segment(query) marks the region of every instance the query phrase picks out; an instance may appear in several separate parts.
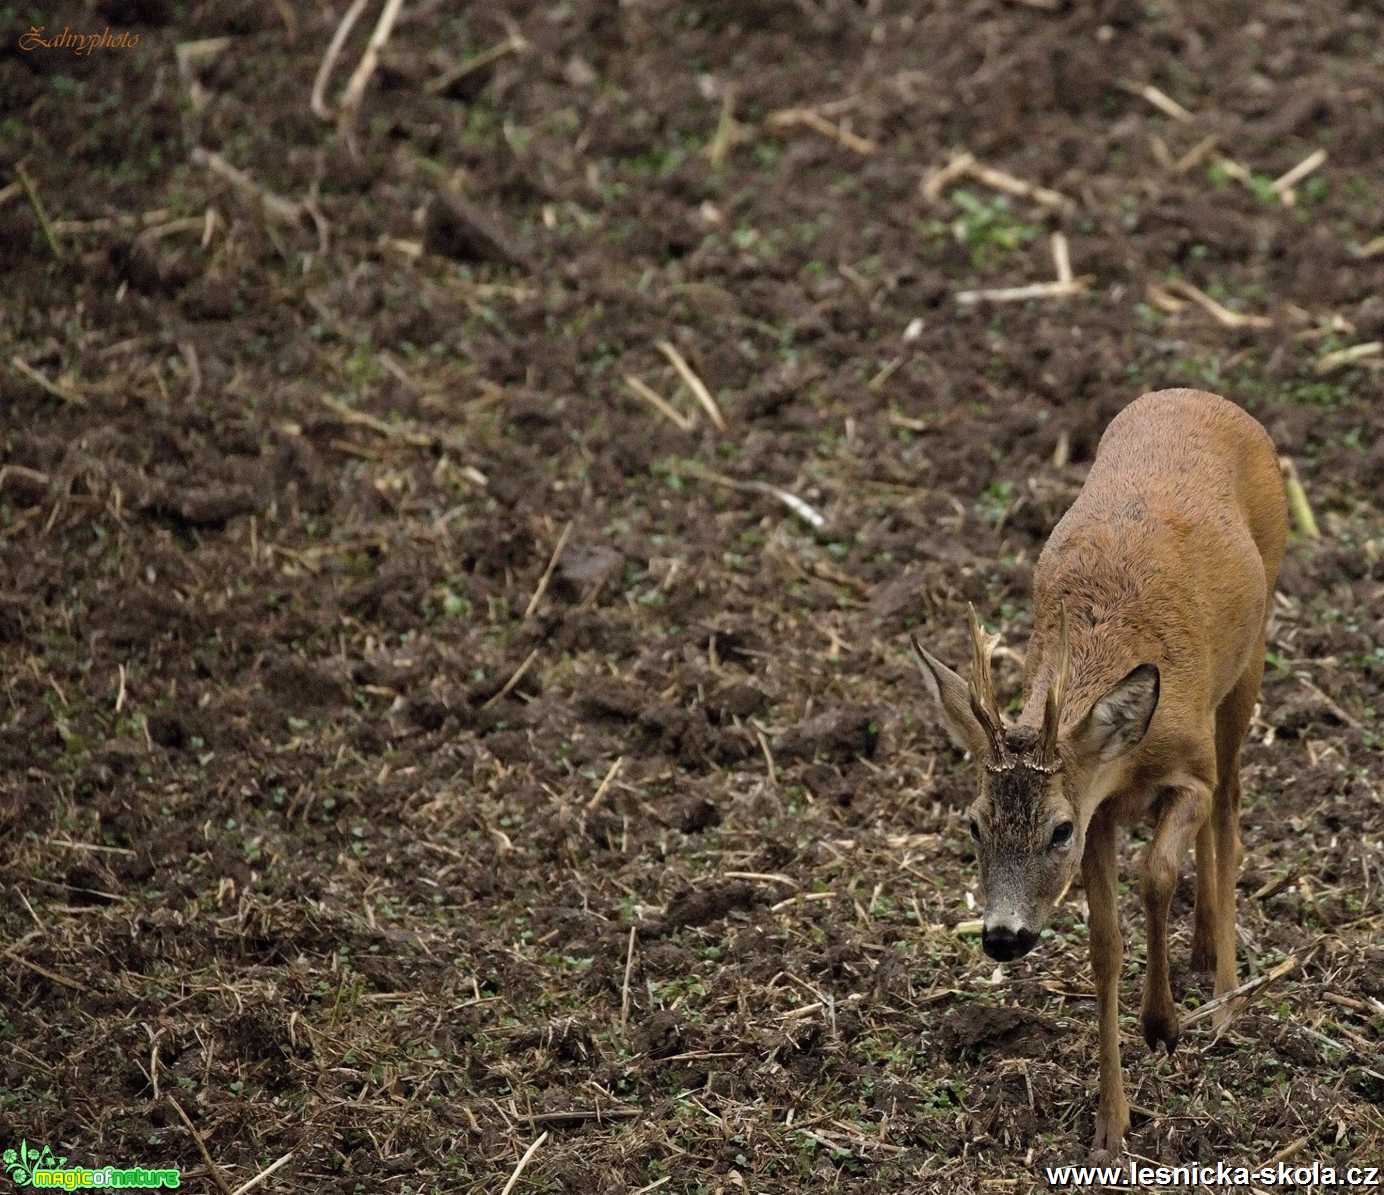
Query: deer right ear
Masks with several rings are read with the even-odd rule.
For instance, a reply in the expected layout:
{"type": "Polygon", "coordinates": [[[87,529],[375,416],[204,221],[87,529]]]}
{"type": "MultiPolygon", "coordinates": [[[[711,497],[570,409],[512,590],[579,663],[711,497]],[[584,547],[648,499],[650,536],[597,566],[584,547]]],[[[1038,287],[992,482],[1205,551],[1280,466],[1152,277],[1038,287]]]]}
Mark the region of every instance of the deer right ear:
{"type": "Polygon", "coordinates": [[[1144,738],[1158,703],[1160,690],[1160,672],[1153,664],[1144,664],[1135,668],[1101,697],[1074,732],[1072,742],[1079,753],[1094,756],[1103,762],[1108,762],[1133,749],[1144,738]]]}
{"type": "Polygon", "coordinates": [[[960,749],[968,751],[976,758],[981,758],[988,750],[988,738],[981,724],[972,711],[970,690],[967,684],[952,670],[921,647],[916,637],[910,635],[910,641],[916,653],[925,684],[953,743],[960,749]]]}

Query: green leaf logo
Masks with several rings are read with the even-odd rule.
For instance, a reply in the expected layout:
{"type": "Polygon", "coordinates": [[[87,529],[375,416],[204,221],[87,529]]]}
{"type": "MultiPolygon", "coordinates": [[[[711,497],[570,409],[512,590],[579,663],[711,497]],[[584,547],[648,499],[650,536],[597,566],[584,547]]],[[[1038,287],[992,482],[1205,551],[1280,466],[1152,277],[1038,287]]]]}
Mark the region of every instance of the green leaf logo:
{"type": "Polygon", "coordinates": [[[61,1167],[67,1160],[66,1156],[56,1156],[49,1146],[30,1147],[26,1139],[21,1141],[19,1149],[6,1149],[0,1157],[12,1181],[20,1186],[31,1185],[35,1171],[41,1169],[55,1169],[61,1167]]]}

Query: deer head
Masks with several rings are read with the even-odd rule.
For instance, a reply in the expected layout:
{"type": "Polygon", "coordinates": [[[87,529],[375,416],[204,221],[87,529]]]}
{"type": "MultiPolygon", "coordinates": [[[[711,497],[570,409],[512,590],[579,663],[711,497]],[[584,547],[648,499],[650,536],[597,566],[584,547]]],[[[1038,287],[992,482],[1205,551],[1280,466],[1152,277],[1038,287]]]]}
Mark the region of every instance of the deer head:
{"type": "Polygon", "coordinates": [[[1068,708],[1071,653],[1065,607],[1058,608],[1056,645],[1044,654],[1033,683],[1047,685],[1042,724],[1038,727],[1008,724],[997,707],[990,660],[1000,637],[984,631],[972,606],[970,613],[972,661],[969,685],[912,638],[927,688],[954,743],[970,753],[978,765],[978,795],[967,813],[979,861],[985,902],[982,942],[987,955],[1005,962],[1027,954],[1080,869],[1086,826],[1097,802],[1085,798],[1100,788],[1102,771],[1139,745],[1159,700],[1159,673],[1155,665],[1141,664],[1102,694],[1079,719],[1068,708]]]}

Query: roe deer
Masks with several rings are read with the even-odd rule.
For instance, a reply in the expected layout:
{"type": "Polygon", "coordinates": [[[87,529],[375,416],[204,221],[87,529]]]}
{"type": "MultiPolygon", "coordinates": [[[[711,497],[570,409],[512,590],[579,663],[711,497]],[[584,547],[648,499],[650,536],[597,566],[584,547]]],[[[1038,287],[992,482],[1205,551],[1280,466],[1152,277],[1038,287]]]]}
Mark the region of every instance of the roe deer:
{"type": "Polygon", "coordinates": [[[1099,1016],[1100,1076],[1093,1149],[1114,1155],[1129,1127],[1129,1111],[1121,1080],[1117,1000],[1122,951],[1117,904],[1115,855],[1117,827],[1145,818],[1155,826],[1143,863],[1142,895],[1147,919],[1147,964],[1141,1008],[1143,1037],[1172,1051],[1180,1032],[1168,974],[1167,926],[1170,901],[1186,847],[1195,840],[1196,884],[1192,962],[1201,971],[1214,965],[1217,996],[1235,987],[1240,750],[1262,680],[1267,617],[1287,535],[1285,498],[1275,449],[1260,423],[1231,402],[1208,393],[1181,389],[1147,393],[1122,410],[1107,427],[1081,493],[1053,531],[1035,566],[1033,632],[1024,662],[1025,701],[1015,724],[1006,723],[996,704],[989,659],[999,637],[986,634],[971,608],[972,670],[969,686],[913,639],[927,687],[953,740],[979,763],[979,794],[969,812],[985,896],[982,947],[993,958],[1010,961],[1027,953],[1080,869],[1090,910],[1089,936],[1099,1016]]]}

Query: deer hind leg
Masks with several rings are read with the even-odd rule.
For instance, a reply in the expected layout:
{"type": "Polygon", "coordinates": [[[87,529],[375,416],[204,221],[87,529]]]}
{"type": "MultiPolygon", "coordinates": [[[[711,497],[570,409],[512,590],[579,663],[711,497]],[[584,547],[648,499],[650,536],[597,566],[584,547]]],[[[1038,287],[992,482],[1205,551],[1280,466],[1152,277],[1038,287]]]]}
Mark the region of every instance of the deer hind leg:
{"type": "MultiPolygon", "coordinates": [[[[1215,995],[1222,995],[1236,985],[1236,889],[1240,860],[1239,819],[1241,792],[1239,773],[1239,754],[1259,691],[1263,670],[1264,644],[1261,638],[1245,672],[1218,708],[1216,718],[1218,776],[1213,813],[1216,864],[1215,933],[1215,995]]],[[[1228,1022],[1232,1009],[1224,1006],[1215,1016],[1213,1022],[1218,1028],[1228,1022]]]]}
{"type": "Polygon", "coordinates": [[[1098,810],[1088,827],[1082,864],[1083,879],[1089,910],[1089,942],[1099,1021],[1099,1094],[1092,1148],[1097,1157],[1118,1155],[1129,1124],[1129,1109],[1122,1082],[1118,1019],[1118,988],[1122,957],[1122,942],[1119,924],[1116,881],[1115,828],[1112,818],[1098,810]]]}
{"type": "Polygon", "coordinates": [[[1143,893],[1147,922],[1147,961],[1141,1009],[1141,1021],[1144,1037],[1152,1050],[1161,1041],[1171,1054],[1179,1037],[1178,1017],[1170,986],[1168,954],[1168,913],[1181,862],[1194,836],[1199,838],[1212,810],[1212,789],[1209,782],[1197,779],[1194,771],[1164,790],[1155,833],[1144,858],[1143,893]]]}
{"type": "Polygon", "coordinates": [[[1195,844],[1196,894],[1191,952],[1191,965],[1193,970],[1204,973],[1213,971],[1215,964],[1215,910],[1217,877],[1213,818],[1207,818],[1197,833],[1195,844]]]}

